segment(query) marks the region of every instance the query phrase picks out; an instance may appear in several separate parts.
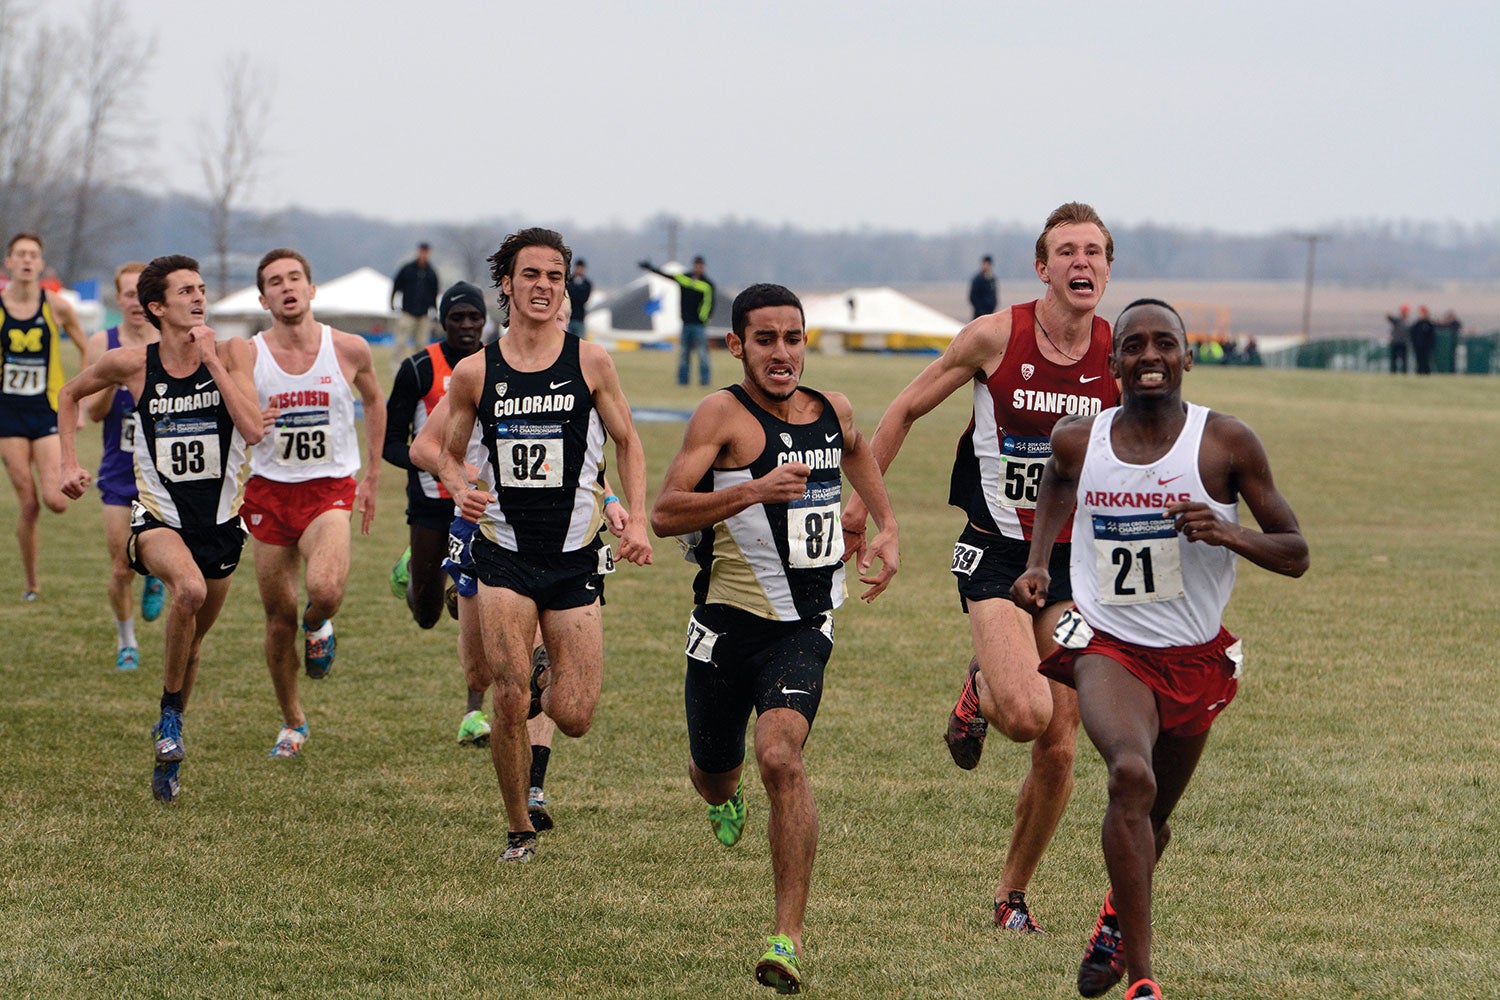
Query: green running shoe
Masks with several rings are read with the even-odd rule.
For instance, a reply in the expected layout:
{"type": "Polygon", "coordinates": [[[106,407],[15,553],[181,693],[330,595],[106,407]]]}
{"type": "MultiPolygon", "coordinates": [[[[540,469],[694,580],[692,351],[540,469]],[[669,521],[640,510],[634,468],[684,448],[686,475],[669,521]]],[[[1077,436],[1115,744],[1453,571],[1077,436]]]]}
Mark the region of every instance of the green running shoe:
{"type": "Polygon", "coordinates": [[[472,745],[478,747],[486,747],[489,743],[491,732],[491,727],[484,712],[480,710],[475,710],[465,714],[458,732],[458,744],[463,745],[472,745]]]}
{"type": "Polygon", "coordinates": [[[723,804],[709,806],[708,813],[711,826],[717,839],[726,846],[734,846],[742,836],[746,815],[746,807],[742,796],[743,784],[742,779],[733,796],[723,804]]]}
{"type": "Polygon", "coordinates": [[[755,974],[758,983],[773,988],[777,994],[797,994],[801,992],[802,984],[797,953],[791,939],[785,935],[774,935],[767,938],[768,949],[756,965],[755,974]]]}
{"type": "Polygon", "coordinates": [[[392,594],[399,600],[406,600],[407,590],[409,579],[409,562],[411,555],[411,550],[409,546],[391,569],[389,578],[392,594]]]}

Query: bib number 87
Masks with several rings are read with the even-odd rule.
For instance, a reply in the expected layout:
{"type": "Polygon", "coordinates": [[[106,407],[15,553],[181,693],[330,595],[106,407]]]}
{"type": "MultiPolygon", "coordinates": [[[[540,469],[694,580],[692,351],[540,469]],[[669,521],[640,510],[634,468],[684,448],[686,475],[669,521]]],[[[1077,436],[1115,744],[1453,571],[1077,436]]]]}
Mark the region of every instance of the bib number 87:
{"type": "Polygon", "coordinates": [[[788,537],[788,562],[793,568],[813,568],[834,565],[842,558],[844,550],[838,505],[822,507],[789,507],[787,513],[788,537]]]}

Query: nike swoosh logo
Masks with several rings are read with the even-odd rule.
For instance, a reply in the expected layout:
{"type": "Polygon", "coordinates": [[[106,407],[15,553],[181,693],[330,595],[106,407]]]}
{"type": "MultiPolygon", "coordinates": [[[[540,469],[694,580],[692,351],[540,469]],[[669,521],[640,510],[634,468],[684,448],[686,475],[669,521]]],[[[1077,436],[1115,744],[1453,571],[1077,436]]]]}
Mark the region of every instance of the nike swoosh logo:
{"type": "Polygon", "coordinates": [[[550,389],[554,391],[570,383],[571,379],[569,380],[565,380],[561,382],[549,382],[550,389]]]}
{"type": "Polygon", "coordinates": [[[811,695],[810,691],[798,689],[789,689],[782,685],[781,692],[785,695],[793,695],[797,694],[804,695],[811,695]]]}
{"type": "Polygon", "coordinates": [[[596,589],[594,585],[590,583],[585,583],[585,589],[592,591],[596,589]]]}
{"type": "Polygon", "coordinates": [[[1080,376],[1079,383],[1087,384],[1102,377],[1103,376],[1080,376]]]}
{"type": "Polygon", "coordinates": [[[233,569],[237,564],[221,564],[219,568],[221,571],[225,571],[233,569]]]}
{"type": "Polygon", "coordinates": [[[1164,486],[1176,481],[1178,479],[1182,478],[1182,473],[1176,476],[1168,478],[1158,478],[1157,482],[1159,486],[1164,486]]]}
{"type": "Polygon", "coordinates": [[[195,391],[201,391],[206,387],[213,384],[213,380],[212,379],[195,385],[195,391]]]}
{"type": "Polygon", "coordinates": [[[838,436],[838,432],[833,434],[825,435],[825,442],[832,443],[838,436]]]}

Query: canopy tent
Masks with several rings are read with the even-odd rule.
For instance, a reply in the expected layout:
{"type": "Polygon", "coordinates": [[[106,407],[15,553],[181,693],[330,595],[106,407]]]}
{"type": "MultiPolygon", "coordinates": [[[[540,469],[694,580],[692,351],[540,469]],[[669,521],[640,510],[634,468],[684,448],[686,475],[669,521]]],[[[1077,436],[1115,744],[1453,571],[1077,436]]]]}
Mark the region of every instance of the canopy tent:
{"type": "Polygon", "coordinates": [[[943,349],[963,327],[962,323],[889,287],[853,288],[837,294],[807,297],[804,301],[804,312],[809,344],[828,353],[843,350],[894,350],[943,349]]]}
{"type": "MultiPolygon", "coordinates": [[[[354,332],[379,334],[397,315],[390,307],[392,279],[368,266],[361,268],[323,283],[318,283],[312,306],[313,313],[320,321],[354,332]]],[[[237,326],[244,336],[269,325],[269,313],[261,306],[258,289],[253,285],[234,292],[210,306],[208,310],[210,321],[222,327],[221,333],[237,326]]]]}
{"type": "MultiPolygon", "coordinates": [[[[678,282],[644,271],[638,278],[589,305],[584,323],[588,337],[609,347],[621,349],[634,349],[640,346],[675,343],[681,333],[680,288],[678,282]]],[[[730,328],[731,306],[735,292],[717,285],[709,323],[709,339],[711,344],[730,328]]],[[[661,269],[670,273],[681,273],[684,269],[677,262],[668,262],[661,269]]]]}

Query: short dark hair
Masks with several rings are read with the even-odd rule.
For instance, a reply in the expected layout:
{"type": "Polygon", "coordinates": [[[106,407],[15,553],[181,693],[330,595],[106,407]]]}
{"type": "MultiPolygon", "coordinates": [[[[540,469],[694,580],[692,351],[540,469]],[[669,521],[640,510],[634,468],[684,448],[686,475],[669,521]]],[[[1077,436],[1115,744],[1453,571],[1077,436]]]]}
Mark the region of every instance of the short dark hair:
{"type": "Polygon", "coordinates": [[[286,248],[277,248],[266,253],[261,259],[257,267],[256,276],[257,290],[264,292],[263,272],[270,264],[283,259],[293,259],[299,262],[309,283],[313,282],[312,277],[310,263],[304,255],[294,249],[286,248]]]}
{"type": "MultiPolygon", "coordinates": [[[[494,287],[500,290],[502,277],[513,277],[515,259],[521,250],[534,245],[558,251],[563,258],[565,273],[571,266],[572,252],[564,243],[561,234],[553,230],[533,226],[508,235],[495,253],[488,258],[494,287]]],[[[496,299],[501,310],[508,308],[509,297],[502,289],[496,299]]]]}
{"type": "Polygon", "coordinates": [[[1100,229],[1105,239],[1106,262],[1112,263],[1114,256],[1114,245],[1112,235],[1095,209],[1086,203],[1076,202],[1068,202],[1058,207],[1050,214],[1036,243],[1035,250],[1035,258],[1038,263],[1046,264],[1048,256],[1046,241],[1047,235],[1053,230],[1063,225],[1076,224],[1094,224],[1100,229]]]}
{"type": "Polygon", "coordinates": [[[158,257],[149,262],[140,273],[137,286],[138,299],[150,323],[159,330],[161,326],[160,320],[149,308],[149,304],[155,302],[164,304],[167,278],[172,273],[182,270],[201,272],[199,261],[180,253],[158,257]]]}
{"type": "Polygon", "coordinates": [[[731,315],[732,331],[739,337],[744,338],[748,325],[748,314],[755,309],[779,306],[793,306],[797,308],[805,325],[805,313],[798,297],[787,288],[779,284],[759,283],[747,287],[737,295],[732,304],[731,315]]]}
{"type": "Polygon", "coordinates": [[[1112,333],[1112,341],[1117,342],[1119,329],[1124,316],[1132,309],[1149,306],[1162,308],[1171,313],[1176,319],[1183,334],[1184,344],[1186,340],[1186,327],[1182,317],[1172,305],[1161,299],[1147,297],[1134,300],[1125,306],[1116,317],[1112,333]]]}
{"type": "Polygon", "coordinates": [[[7,246],[7,256],[12,252],[16,243],[22,240],[29,240],[35,242],[38,246],[39,250],[44,249],[41,237],[36,233],[32,231],[21,231],[13,236],[10,240],[7,246]]]}

